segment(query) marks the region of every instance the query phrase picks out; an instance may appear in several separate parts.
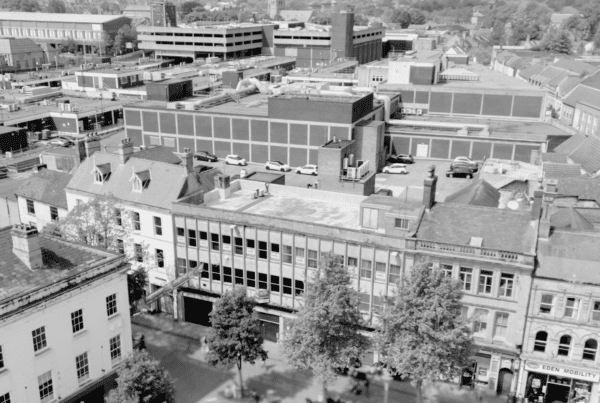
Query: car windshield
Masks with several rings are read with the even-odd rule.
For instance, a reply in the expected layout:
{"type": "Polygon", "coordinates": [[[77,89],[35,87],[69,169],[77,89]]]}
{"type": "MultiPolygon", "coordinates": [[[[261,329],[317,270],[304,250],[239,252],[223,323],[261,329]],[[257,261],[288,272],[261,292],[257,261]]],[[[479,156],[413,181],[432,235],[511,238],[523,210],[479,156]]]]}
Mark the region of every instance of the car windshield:
{"type": "Polygon", "coordinates": [[[279,161],[272,161],[272,163],[276,164],[283,165],[283,163],[279,161]]]}
{"type": "Polygon", "coordinates": [[[228,158],[239,160],[242,158],[238,156],[231,156],[228,158]]]}

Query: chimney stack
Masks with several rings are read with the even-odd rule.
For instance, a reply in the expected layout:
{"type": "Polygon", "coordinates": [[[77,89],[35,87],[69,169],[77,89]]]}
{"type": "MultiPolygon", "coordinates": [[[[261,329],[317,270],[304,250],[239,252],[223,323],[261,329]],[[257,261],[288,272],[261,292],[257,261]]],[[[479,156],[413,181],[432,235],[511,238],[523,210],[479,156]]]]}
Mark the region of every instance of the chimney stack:
{"type": "Polygon", "coordinates": [[[230,185],[230,176],[223,174],[219,174],[217,175],[216,176],[216,181],[215,186],[218,190],[220,197],[220,199],[225,199],[229,198],[231,192],[230,185]]]}
{"type": "Polygon", "coordinates": [[[40,268],[43,266],[42,256],[39,241],[39,237],[37,229],[24,224],[19,224],[14,226],[11,232],[13,244],[13,252],[26,266],[32,270],[40,268]]]}
{"type": "Polygon", "coordinates": [[[550,216],[550,212],[548,208],[546,208],[542,210],[542,216],[540,220],[539,227],[539,231],[538,233],[539,239],[546,240],[548,240],[550,236],[551,230],[550,216]]]}
{"type": "Polygon", "coordinates": [[[184,152],[179,156],[182,161],[182,165],[186,167],[186,173],[192,173],[194,169],[193,162],[193,154],[191,153],[189,148],[184,148],[184,152]]]}
{"type": "Polygon", "coordinates": [[[435,198],[437,181],[438,179],[436,174],[435,176],[435,170],[436,168],[434,164],[428,168],[428,176],[425,178],[424,183],[423,203],[428,211],[435,203],[435,198]]]}
{"type": "Polygon", "coordinates": [[[123,165],[124,164],[126,163],[133,152],[133,145],[130,140],[129,138],[124,138],[118,146],[118,153],[120,156],[120,161],[123,165]]]}
{"type": "Polygon", "coordinates": [[[93,154],[101,149],[100,141],[99,137],[97,133],[91,133],[87,135],[87,136],[84,143],[85,149],[85,154],[88,159],[92,154],[93,154]]]}
{"type": "Polygon", "coordinates": [[[540,217],[542,207],[543,195],[543,191],[541,190],[535,190],[534,193],[534,198],[531,213],[531,219],[534,220],[538,220],[540,217]]]}

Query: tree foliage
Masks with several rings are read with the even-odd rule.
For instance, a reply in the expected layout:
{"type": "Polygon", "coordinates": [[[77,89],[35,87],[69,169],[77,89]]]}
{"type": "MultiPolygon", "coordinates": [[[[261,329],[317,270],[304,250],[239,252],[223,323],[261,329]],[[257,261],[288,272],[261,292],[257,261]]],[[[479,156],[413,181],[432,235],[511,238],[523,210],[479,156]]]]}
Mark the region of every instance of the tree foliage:
{"type": "Polygon", "coordinates": [[[147,275],[146,271],[143,267],[139,267],[132,272],[128,274],[127,278],[128,284],[128,289],[129,301],[130,307],[134,307],[136,302],[140,300],[143,296],[147,285],[147,275]]]}
{"type": "Polygon", "coordinates": [[[268,356],[266,351],[262,348],[263,340],[260,322],[254,308],[256,304],[255,300],[247,296],[246,289],[242,287],[234,287],[233,290],[227,292],[215,302],[213,310],[210,314],[212,327],[207,338],[209,350],[207,360],[210,364],[229,368],[236,366],[238,371],[240,386],[243,395],[242,362],[254,364],[257,359],[266,360],[268,356]]]}
{"type": "Polygon", "coordinates": [[[408,28],[409,24],[410,26],[412,21],[411,19],[411,15],[409,11],[405,9],[400,9],[395,11],[391,18],[392,22],[400,24],[401,28],[408,28]]]}
{"type": "Polygon", "coordinates": [[[137,38],[137,31],[135,27],[131,27],[128,25],[123,25],[117,32],[112,41],[111,51],[115,54],[119,54],[126,53],[127,49],[126,44],[131,43],[134,45],[132,50],[136,50],[138,41],[137,38]]]}
{"type": "Polygon", "coordinates": [[[228,8],[223,10],[217,11],[200,11],[200,9],[197,9],[192,12],[184,17],[184,22],[190,23],[197,21],[216,21],[220,22],[231,21],[237,21],[240,10],[236,8],[228,8]]]}
{"type": "Polygon", "coordinates": [[[38,12],[42,10],[40,4],[35,0],[2,0],[0,3],[0,8],[7,8],[13,11],[34,12],[38,12]]]}
{"type": "Polygon", "coordinates": [[[572,52],[573,44],[570,34],[564,30],[550,30],[544,37],[539,47],[541,50],[553,52],[558,53],[569,54],[572,52]]]}
{"type": "Polygon", "coordinates": [[[481,45],[477,45],[470,50],[470,54],[475,58],[477,63],[487,66],[489,66],[491,62],[492,48],[488,46],[481,45]]]}
{"type": "Polygon", "coordinates": [[[54,13],[66,13],[67,11],[67,7],[63,1],[61,0],[49,0],[47,8],[47,12],[54,13]]]}
{"type": "Polygon", "coordinates": [[[364,322],[358,308],[360,295],[352,287],[350,275],[339,257],[331,254],[324,254],[319,263],[318,268],[304,295],[304,306],[300,308],[283,340],[284,355],[295,368],[311,370],[315,377],[322,380],[325,396],[327,384],[337,378],[336,368],[348,366],[351,359],[359,359],[368,350],[370,343],[369,339],[359,332],[364,322]]]}
{"type": "Polygon", "coordinates": [[[357,26],[368,26],[369,22],[369,18],[368,18],[363,15],[356,15],[355,13],[354,20],[354,25],[357,26]]]}
{"type": "Polygon", "coordinates": [[[425,15],[421,10],[417,9],[411,9],[409,13],[410,15],[411,24],[420,25],[424,25],[427,21],[427,19],[425,15]]]}
{"type": "Polygon", "coordinates": [[[191,13],[192,12],[197,8],[203,8],[203,4],[197,1],[186,1],[181,4],[181,12],[184,16],[191,13]]]}
{"type": "Polygon", "coordinates": [[[426,262],[417,262],[411,270],[409,276],[398,282],[393,296],[385,298],[385,307],[378,330],[377,343],[383,362],[403,375],[410,375],[411,382],[417,389],[417,402],[421,403],[421,391],[423,386],[437,380],[449,380],[459,375],[464,367],[468,366],[471,349],[471,337],[465,321],[461,317],[461,305],[462,291],[459,283],[445,276],[443,272],[426,262]]]}
{"type": "Polygon", "coordinates": [[[174,403],[174,390],[172,380],[168,373],[163,369],[159,362],[154,359],[145,351],[140,351],[136,350],[129,356],[125,359],[117,371],[118,376],[116,389],[111,390],[106,400],[106,403],[174,403]]]}

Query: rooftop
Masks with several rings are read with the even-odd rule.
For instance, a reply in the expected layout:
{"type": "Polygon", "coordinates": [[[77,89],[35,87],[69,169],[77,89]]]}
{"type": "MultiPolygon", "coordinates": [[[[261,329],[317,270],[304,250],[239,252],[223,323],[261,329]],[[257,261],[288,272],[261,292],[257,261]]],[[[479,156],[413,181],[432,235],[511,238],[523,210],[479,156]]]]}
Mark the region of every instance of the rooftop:
{"type": "Polygon", "coordinates": [[[135,158],[148,160],[178,165],[182,162],[180,158],[176,155],[173,152],[170,148],[161,146],[155,146],[136,152],[134,155],[135,158]]]}
{"type": "Polygon", "coordinates": [[[445,203],[451,203],[477,206],[498,207],[501,195],[499,191],[485,180],[484,179],[480,179],[473,182],[464,188],[446,197],[445,203]]]}
{"type": "Polygon", "coordinates": [[[90,270],[92,265],[103,262],[118,256],[106,251],[64,241],[58,238],[42,234],[39,237],[43,264],[42,268],[31,270],[12,252],[13,244],[10,227],[0,230],[0,303],[26,293],[30,293],[41,288],[54,285],[58,282],[66,280],[74,276],[90,270]]]}
{"type": "Polygon", "coordinates": [[[3,13],[2,20],[7,21],[24,21],[47,22],[81,23],[96,24],[108,23],[109,22],[124,17],[121,15],[104,15],[82,14],[68,14],[54,13],[20,12],[11,11],[13,12],[3,13]]]}
{"type": "Polygon", "coordinates": [[[206,193],[204,197],[204,205],[214,209],[233,211],[268,217],[279,217],[294,221],[305,222],[309,216],[311,221],[323,225],[351,229],[361,229],[359,220],[360,204],[368,197],[345,194],[342,198],[339,193],[318,190],[306,189],[274,184],[269,185],[268,194],[257,199],[253,197],[257,189],[264,190],[264,186],[253,181],[240,179],[231,183],[231,195],[225,199],[220,198],[218,190],[206,193]]]}
{"type": "Polygon", "coordinates": [[[65,188],[71,179],[71,175],[56,171],[45,169],[34,174],[22,184],[16,192],[17,195],[23,197],[44,203],[53,206],[67,209],[67,202],[65,188]]]}

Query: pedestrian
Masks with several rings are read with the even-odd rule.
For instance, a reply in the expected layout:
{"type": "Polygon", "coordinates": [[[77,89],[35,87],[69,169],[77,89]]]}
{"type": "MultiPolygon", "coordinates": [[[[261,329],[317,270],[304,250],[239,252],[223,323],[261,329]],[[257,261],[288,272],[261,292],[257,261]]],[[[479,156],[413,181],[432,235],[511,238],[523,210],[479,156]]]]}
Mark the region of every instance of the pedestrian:
{"type": "Polygon", "coordinates": [[[139,349],[141,350],[145,350],[146,348],[145,342],[145,338],[143,334],[142,334],[139,340],[139,349]]]}

